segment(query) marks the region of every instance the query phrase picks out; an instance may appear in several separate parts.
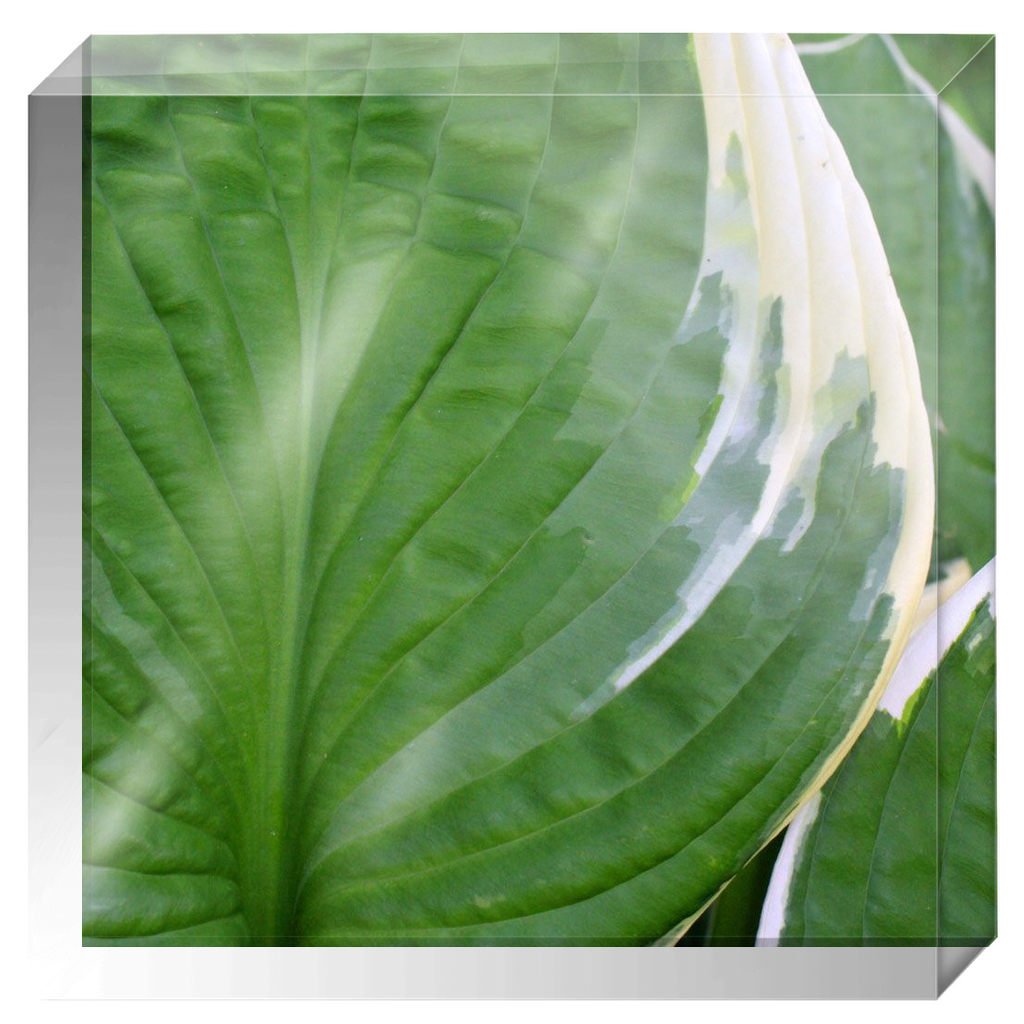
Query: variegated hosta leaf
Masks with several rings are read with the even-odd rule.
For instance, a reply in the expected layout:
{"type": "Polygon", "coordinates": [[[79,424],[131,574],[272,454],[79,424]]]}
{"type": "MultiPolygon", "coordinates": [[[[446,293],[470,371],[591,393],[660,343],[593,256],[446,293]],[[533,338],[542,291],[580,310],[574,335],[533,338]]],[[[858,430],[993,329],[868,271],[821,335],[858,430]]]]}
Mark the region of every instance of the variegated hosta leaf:
{"type": "MultiPolygon", "coordinates": [[[[318,95],[233,95],[126,96],[101,81],[92,104],[91,327],[89,445],[85,936],[93,943],[641,943],[678,931],[765,842],[850,745],[892,669],[925,580],[933,512],[929,439],[913,349],[870,212],[786,37],[344,37],[312,38],[318,95]]],[[[291,67],[306,42],[289,37],[243,55],[245,67],[291,67]]],[[[186,66],[188,42],[170,40],[166,68],[186,66]]]]}
{"type": "Polygon", "coordinates": [[[985,945],[995,937],[995,617],[993,561],[956,593],[915,633],[869,725],[835,775],[801,810],[787,831],[767,895],[759,933],[759,944],[985,945]]]}
{"type": "Polygon", "coordinates": [[[872,206],[916,344],[925,398],[937,436],[937,549],[941,562],[964,555],[975,572],[995,554],[994,289],[995,285],[994,164],[991,108],[994,94],[994,40],[988,37],[926,36],[895,37],[868,35],[799,44],[801,59],[872,206]]]}

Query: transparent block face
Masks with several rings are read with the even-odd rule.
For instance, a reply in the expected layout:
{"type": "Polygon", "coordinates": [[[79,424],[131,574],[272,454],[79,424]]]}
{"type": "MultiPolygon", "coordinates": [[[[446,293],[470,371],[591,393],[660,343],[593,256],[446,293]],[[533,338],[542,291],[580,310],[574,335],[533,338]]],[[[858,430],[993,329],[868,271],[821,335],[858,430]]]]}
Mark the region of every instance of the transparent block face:
{"type": "Polygon", "coordinates": [[[89,945],[754,945],[755,938],[794,945],[984,945],[994,933],[992,630],[952,638],[930,665],[900,662],[912,629],[994,556],[992,158],[983,39],[630,36],[94,37],[83,59],[83,402],[85,739],[83,941],[89,945]],[[885,710],[888,684],[919,670],[911,721],[885,710]],[[782,829],[835,789],[836,829],[807,811],[778,861],[782,829]],[[971,782],[971,821],[960,820],[950,787],[971,782]],[[908,814],[886,824],[890,791],[908,814]],[[799,836],[821,837],[822,861],[799,836]]]}

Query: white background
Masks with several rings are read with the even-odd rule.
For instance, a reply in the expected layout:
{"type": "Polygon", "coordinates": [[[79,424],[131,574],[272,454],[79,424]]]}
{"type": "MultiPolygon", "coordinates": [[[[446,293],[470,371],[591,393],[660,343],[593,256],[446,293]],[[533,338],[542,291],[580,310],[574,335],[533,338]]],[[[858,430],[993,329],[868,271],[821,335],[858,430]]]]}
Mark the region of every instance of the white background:
{"type": "Polygon", "coordinates": [[[21,0],[5,14],[0,156],[3,204],[0,282],[4,326],[0,367],[0,632],[4,698],[0,747],[0,877],[4,881],[0,1000],[17,1021],[58,1018],[164,1021],[186,1016],[197,1023],[242,1014],[254,1021],[275,1020],[298,1009],[304,1020],[379,1019],[410,1015],[440,1021],[517,1020],[523,1015],[551,1020],[579,1014],[590,1020],[676,1021],[700,1015],[748,1020],[901,1020],[920,1016],[942,1021],[1001,1020],[1019,1007],[1024,926],[1021,807],[1024,712],[1024,649],[1018,630],[1024,629],[1024,535],[1017,524],[1024,515],[1021,447],[1024,442],[1024,398],[1017,392],[1024,381],[1023,261],[1015,233],[1023,228],[1020,184],[1024,55],[1010,4],[971,0],[944,14],[917,4],[880,0],[826,3],[717,0],[712,4],[631,0],[624,10],[612,5],[574,7],[549,0],[467,3],[454,0],[378,0],[369,4],[291,0],[278,4],[215,4],[214,0],[90,0],[26,3],[21,0]],[[516,1003],[344,1004],[305,1002],[301,1008],[252,1001],[243,1005],[152,1003],[83,1004],[29,1001],[26,992],[26,823],[27,383],[26,182],[27,94],[91,33],[429,31],[673,31],[681,30],[958,32],[997,34],[998,155],[998,272],[999,618],[999,938],[936,1004],[830,1004],[516,1003]]]}

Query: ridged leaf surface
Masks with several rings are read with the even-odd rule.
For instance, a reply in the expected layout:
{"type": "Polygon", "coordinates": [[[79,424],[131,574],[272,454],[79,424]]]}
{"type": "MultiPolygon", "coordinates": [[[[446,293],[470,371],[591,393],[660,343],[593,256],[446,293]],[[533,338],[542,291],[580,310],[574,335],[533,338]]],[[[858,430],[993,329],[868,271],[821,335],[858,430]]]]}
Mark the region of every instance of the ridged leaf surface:
{"type": "Polygon", "coordinates": [[[203,77],[172,77],[190,58],[172,38],[162,59],[178,95],[128,95],[113,86],[92,99],[86,616],[85,937],[99,943],[642,943],[677,934],[828,774],[869,713],[904,641],[927,567],[933,510],[928,432],[912,344],[867,204],[785,37],[343,37],[273,40],[245,66],[287,66],[304,44],[319,71],[302,82],[250,72],[213,91],[203,77]]]}

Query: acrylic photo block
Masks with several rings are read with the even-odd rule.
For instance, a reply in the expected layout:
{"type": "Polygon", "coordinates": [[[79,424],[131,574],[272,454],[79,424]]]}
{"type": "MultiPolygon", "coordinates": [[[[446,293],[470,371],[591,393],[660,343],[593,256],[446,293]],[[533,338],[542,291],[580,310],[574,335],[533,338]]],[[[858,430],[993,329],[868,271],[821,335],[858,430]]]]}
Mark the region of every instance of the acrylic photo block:
{"type": "Polygon", "coordinates": [[[91,37],[30,97],[31,681],[32,938],[40,992],[72,996],[934,997],[995,937],[994,40],[987,36],[581,35],[91,37]]]}

